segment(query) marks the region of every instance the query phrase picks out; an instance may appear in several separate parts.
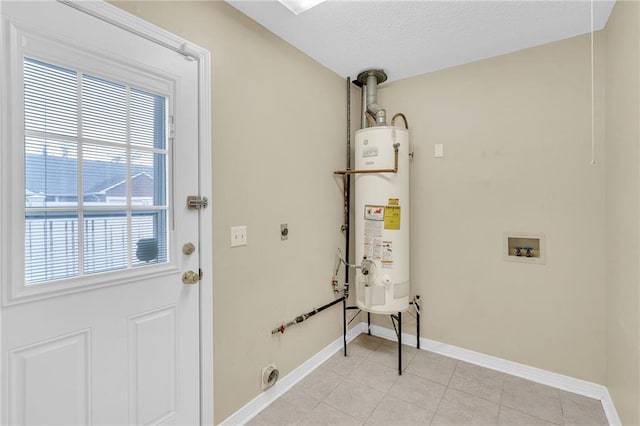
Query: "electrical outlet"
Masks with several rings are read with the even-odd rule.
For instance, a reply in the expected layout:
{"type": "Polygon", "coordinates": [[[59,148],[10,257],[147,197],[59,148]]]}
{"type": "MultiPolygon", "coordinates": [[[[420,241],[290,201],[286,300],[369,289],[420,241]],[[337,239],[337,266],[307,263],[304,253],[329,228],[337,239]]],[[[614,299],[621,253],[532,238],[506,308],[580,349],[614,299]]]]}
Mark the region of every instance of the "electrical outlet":
{"type": "Polygon", "coordinates": [[[247,245],[247,226],[240,226],[236,227],[231,227],[231,247],[234,247],[247,245]]]}

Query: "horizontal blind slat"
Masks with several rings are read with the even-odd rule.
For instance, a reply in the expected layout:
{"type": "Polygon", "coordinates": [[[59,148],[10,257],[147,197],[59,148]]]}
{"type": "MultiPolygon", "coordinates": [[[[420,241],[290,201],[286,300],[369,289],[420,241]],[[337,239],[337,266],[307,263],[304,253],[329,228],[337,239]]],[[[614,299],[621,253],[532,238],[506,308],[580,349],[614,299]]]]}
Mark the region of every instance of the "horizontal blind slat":
{"type": "Polygon", "coordinates": [[[77,132],[77,73],[73,71],[40,62],[32,59],[26,58],[24,62],[24,71],[25,129],[44,132],[48,131],[65,135],[75,136],[77,132]]]}

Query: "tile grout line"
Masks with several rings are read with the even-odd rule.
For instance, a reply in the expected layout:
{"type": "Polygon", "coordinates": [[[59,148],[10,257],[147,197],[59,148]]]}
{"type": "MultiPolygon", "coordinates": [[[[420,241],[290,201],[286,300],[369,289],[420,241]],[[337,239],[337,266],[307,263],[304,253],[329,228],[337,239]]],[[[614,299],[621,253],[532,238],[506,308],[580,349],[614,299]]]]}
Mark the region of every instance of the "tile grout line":
{"type": "Polygon", "coordinates": [[[457,359],[453,370],[446,385],[443,393],[439,401],[431,421],[429,425],[432,425],[437,415],[445,395],[449,389],[449,386],[453,377],[458,366],[458,362],[457,359]]]}
{"type": "Polygon", "coordinates": [[[565,426],[566,423],[564,411],[564,407],[562,393],[561,395],[559,391],[558,394],[560,402],[560,406],[562,417],[562,426],[565,426]]]}
{"type": "MultiPolygon", "coordinates": [[[[367,384],[362,383],[356,380],[353,380],[357,383],[361,385],[366,386],[374,390],[377,390],[383,393],[382,397],[375,406],[371,412],[364,420],[361,425],[365,425],[382,403],[389,394],[391,387],[399,380],[396,378],[390,388],[386,391],[381,391],[367,384]]],[[[367,357],[361,357],[362,361],[358,365],[356,368],[360,367],[364,362],[368,361],[375,364],[380,366],[385,369],[391,369],[383,364],[370,359],[373,355],[383,345],[382,343],[378,345],[377,344],[376,348],[371,350],[367,357]]],[[[345,378],[349,378],[347,375],[345,378]]],[[[340,411],[344,413],[344,411],[340,410],[340,411]]],[[[351,371],[350,376],[353,371],[351,371]]],[[[350,415],[346,413],[345,414],[350,415]]]]}

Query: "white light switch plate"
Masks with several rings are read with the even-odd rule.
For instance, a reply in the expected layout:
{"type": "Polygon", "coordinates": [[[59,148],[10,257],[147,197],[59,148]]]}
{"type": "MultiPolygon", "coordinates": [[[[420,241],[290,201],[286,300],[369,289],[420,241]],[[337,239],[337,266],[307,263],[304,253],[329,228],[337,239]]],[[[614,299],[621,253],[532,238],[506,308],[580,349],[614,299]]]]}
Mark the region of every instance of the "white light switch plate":
{"type": "Polygon", "coordinates": [[[435,144],[434,147],[434,157],[436,158],[440,158],[444,157],[444,151],[443,144],[435,144]]]}
{"type": "Polygon", "coordinates": [[[247,244],[247,226],[240,226],[236,227],[231,227],[231,247],[243,246],[247,244]]]}

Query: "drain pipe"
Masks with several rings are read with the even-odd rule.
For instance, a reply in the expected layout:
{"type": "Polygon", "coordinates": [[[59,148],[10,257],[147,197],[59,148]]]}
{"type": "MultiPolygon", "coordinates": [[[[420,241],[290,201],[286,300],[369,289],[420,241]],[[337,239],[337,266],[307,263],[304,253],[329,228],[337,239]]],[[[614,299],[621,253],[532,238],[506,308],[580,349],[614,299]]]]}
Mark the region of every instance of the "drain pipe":
{"type": "Polygon", "coordinates": [[[365,112],[363,119],[363,128],[367,127],[366,122],[366,113],[373,118],[377,126],[387,126],[386,115],[386,110],[377,103],[377,85],[382,83],[387,80],[387,76],[385,72],[381,70],[369,70],[363,72],[358,75],[357,79],[363,88],[363,92],[366,91],[366,109],[362,108],[365,112]]]}

